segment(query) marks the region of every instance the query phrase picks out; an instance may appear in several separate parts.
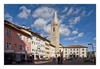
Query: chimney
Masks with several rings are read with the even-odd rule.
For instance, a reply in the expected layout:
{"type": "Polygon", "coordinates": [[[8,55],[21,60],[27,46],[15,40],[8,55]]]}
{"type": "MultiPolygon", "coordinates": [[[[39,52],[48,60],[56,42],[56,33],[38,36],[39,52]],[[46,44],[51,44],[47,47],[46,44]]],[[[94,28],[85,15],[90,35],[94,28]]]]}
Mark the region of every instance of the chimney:
{"type": "Polygon", "coordinates": [[[37,35],[41,36],[40,33],[36,32],[37,35]]]}
{"type": "Polygon", "coordinates": [[[30,28],[27,29],[30,31],[32,31],[32,29],[30,28]]]}
{"type": "Polygon", "coordinates": [[[23,24],[22,27],[25,28],[27,27],[23,24]]]}

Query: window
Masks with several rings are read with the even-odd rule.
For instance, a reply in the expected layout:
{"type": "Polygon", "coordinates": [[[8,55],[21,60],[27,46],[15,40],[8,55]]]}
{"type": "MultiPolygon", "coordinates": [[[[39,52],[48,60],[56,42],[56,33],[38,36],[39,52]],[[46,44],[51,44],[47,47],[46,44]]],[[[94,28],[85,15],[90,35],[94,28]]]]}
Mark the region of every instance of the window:
{"type": "Polygon", "coordinates": [[[24,47],[21,45],[18,46],[19,50],[24,50],[24,47]]]}
{"type": "Polygon", "coordinates": [[[78,52],[77,53],[78,55],[78,52]]]}
{"type": "Polygon", "coordinates": [[[78,49],[77,50],[78,52],[78,49]]]}
{"type": "Polygon", "coordinates": [[[32,43],[33,45],[33,40],[32,43]]]}
{"type": "Polygon", "coordinates": [[[40,38],[37,37],[36,40],[39,41],[40,41],[40,38]]]}
{"type": "Polygon", "coordinates": [[[20,40],[23,40],[23,38],[21,34],[19,34],[18,37],[20,40]]]}
{"type": "Polygon", "coordinates": [[[61,50],[58,51],[61,52],[61,50]]]}
{"type": "Polygon", "coordinates": [[[67,51],[67,49],[64,50],[67,51]]]}
{"type": "Polygon", "coordinates": [[[31,50],[34,51],[34,49],[31,50]]]}
{"type": "Polygon", "coordinates": [[[67,57],[67,55],[64,56],[67,57]]]}
{"type": "Polygon", "coordinates": [[[55,27],[53,27],[53,31],[55,31],[55,27]]]}
{"type": "Polygon", "coordinates": [[[67,54],[67,52],[64,53],[67,54]]]}
{"type": "Polygon", "coordinates": [[[10,48],[9,49],[11,48],[11,43],[9,42],[6,43],[6,48],[10,48]]]}
{"type": "Polygon", "coordinates": [[[26,37],[26,41],[29,42],[30,38],[26,37]]]}
{"type": "Polygon", "coordinates": [[[36,42],[36,45],[40,45],[40,42],[36,42]]]}
{"type": "Polygon", "coordinates": [[[7,29],[6,33],[8,35],[6,36],[11,36],[11,31],[7,29]]]}
{"type": "Polygon", "coordinates": [[[72,52],[69,53],[72,54],[72,52]]]}
{"type": "Polygon", "coordinates": [[[35,46],[35,41],[34,44],[35,46]]]}
{"type": "Polygon", "coordinates": [[[84,54],[84,52],[81,53],[84,54]]]}
{"type": "Polygon", "coordinates": [[[35,45],[35,42],[33,40],[32,43],[33,44],[35,45]]]}
{"type": "Polygon", "coordinates": [[[84,51],[84,49],[81,50],[84,51]]]}
{"type": "Polygon", "coordinates": [[[75,52],[75,49],[74,50],[75,52]]]}
{"type": "Polygon", "coordinates": [[[82,58],[84,58],[84,55],[82,55],[82,58]]]}
{"type": "Polygon", "coordinates": [[[32,49],[32,51],[35,51],[35,49],[32,49]]]}
{"type": "Polygon", "coordinates": [[[44,47],[44,45],[41,45],[41,47],[44,47]]]}
{"type": "Polygon", "coordinates": [[[72,51],[72,49],[69,50],[72,51]]]}
{"type": "Polygon", "coordinates": [[[27,47],[27,51],[29,51],[29,47],[27,47]]]}

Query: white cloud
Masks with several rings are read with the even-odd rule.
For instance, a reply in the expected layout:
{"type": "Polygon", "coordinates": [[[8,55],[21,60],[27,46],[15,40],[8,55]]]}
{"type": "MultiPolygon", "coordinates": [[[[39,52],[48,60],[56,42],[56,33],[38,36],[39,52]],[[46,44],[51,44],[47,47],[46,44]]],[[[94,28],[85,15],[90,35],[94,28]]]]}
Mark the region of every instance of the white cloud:
{"type": "Polygon", "coordinates": [[[76,30],[72,31],[72,34],[78,34],[78,32],[79,31],[76,30]]]}
{"type": "Polygon", "coordinates": [[[43,31],[42,30],[41,35],[43,37],[47,37],[45,38],[50,39],[50,34],[43,31]]]}
{"type": "Polygon", "coordinates": [[[78,8],[72,13],[74,14],[78,14],[81,9],[78,9],[78,8]]]}
{"type": "Polygon", "coordinates": [[[54,9],[52,8],[45,7],[42,7],[38,8],[34,11],[32,15],[34,19],[35,17],[36,19],[32,25],[30,26],[32,26],[39,30],[44,31],[42,32],[43,36],[48,36],[49,33],[50,35],[51,24],[48,24],[48,23],[53,21],[53,19],[54,9]],[[45,33],[45,34],[44,35],[44,33],[45,33]]]}
{"type": "Polygon", "coordinates": [[[52,18],[54,13],[54,9],[52,8],[45,7],[41,7],[37,9],[33,12],[32,16],[35,18],[42,18],[47,20],[51,20],[51,18],[52,18]]]}
{"type": "Polygon", "coordinates": [[[59,25],[64,22],[62,21],[64,20],[66,16],[65,15],[61,15],[60,17],[59,15],[58,21],[59,25]]]}
{"type": "Polygon", "coordinates": [[[73,41],[76,43],[77,43],[77,40],[73,41]]]}
{"type": "MultiPolygon", "coordinates": [[[[34,11],[32,16],[34,17],[32,18],[36,18],[36,19],[32,26],[39,30],[43,31],[42,34],[44,36],[50,37],[49,36],[51,28],[51,22],[52,24],[54,11],[51,11],[55,9],[46,7],[41,7],[39,8],[34,11]],[[48,24],[49,22],[50,24],[48,24]]],[[[60,28],[60,32],[61,36],[69,36],[71,32],[69,28],[68,30],[68,25],[67,27],[64,23],[63,25],[63,21],[65,17],[65,15],[60,16],[58,15],[59,16],[58,20],[60,28]]],[[[75,19],[74,17],[73,23],[75,23],[79,21],[80,19],[80,17],[76,17],[75,19]]],[[[73,40],[79,37],[77,36],[73,37],[74,38],[71,37],[66,39],[69,40],[73,40]]],[[[71,33],[76,34],[78,34],[78,32],[79,31],[75,30],[71,33]]],[[[80,33],[79,36],[80,38],[80,33]]]]}
{"type": "Polygon", "coordinates": [[[95,40],[96,40],[96,38],[92,39],[95,40]]]}
{"type": "Polygon", "coordinates": [[[72,7],[68,10],[67,15],[68,16],[73,12],[74,8],[72,7]]]}
{"type": "Polygon", "coordinates": [[[77,36],[72,37],[66,38],[64,39],[66,40],[73,40],[77,38],[77,36]]]}
{"type": "Polygon", "coordinates": [[[48,21],[43,20],[45,19],[39,18],[37,19],[36,19],[33,25],[33,27],[37,28],[36,29],[40,30],[44,28],[47,22],[48,21]]]}
{"type": "Polygon", "coordinates": [[[78,36],[77,36],[66,38],[63,40],[73,40],[81,37],[85,34],[82,33],[84,32],[80,33],[79,32],[78,36]]]}
{"type": "Polygon", "coordinates": [[[71,28],[75,27],[71,24],[67,27],[71,28]]]}
{"type": "Polygon", "coordinates": [[[82,17],[85,16],[86,13],[85,9],[81,14],[82,17]]]}
{"type": "MultiPolygon", "coordinates": [[[[34,11],[32,16],[34,17],[32,18],[37,18],[33,24],[32,26],[39,30],[43,31],[43,33],[41,33],[45,36],[49,36],[47,35],[50,34],[51,26],[51,24],[53,20],[54,9],[52,8],[45,7],[41,7],[39,8],[34,11]],[[51,22],[50,23],[50,24],[47,23],[51,22]],[[44,35],[44,33],[45,33],[45,34],[44,35]]],[[[65,15],[63,15],[59,17],[58,20],[60,28],[60,34],[64,36],[68,36],[70,34],[70,30],[67,28],[68,27],[64,25],[66,24],[62,24],[63,20],[65,17],[65,15]]]]}
{"type": "Polygon", "coordinates": [[[44,29],[43,27],[44,32],[49,33],[50,35],[51,25],[52,24],[47,24],[49,25],[45,25],[44,29]]]}
{"type": "Polygon", "coordinates": [[[21,12],[17,15],[19,16],[17,17],[27,19],[31,12],[31,10],[26,8],[27,7],[23,6],[21,7],[20,8],[21,12]]]}
{"type": "Polygon", "coordinates": [[[4,16],[4,18],[11,22],[13,22],[13,17],[8,13],[7,12],[4,16]]]}
{"type": "Polygon", "coordinates": [[[68,36],[69,35],[71,31],[67,28],[68,27],[64,25],[66,24],[61,24],[60,27],[60,31],[61,35],[66,36],[68,36]]]}
{"type": "Polygon", "coordinates": [[[41,18],[40,18],[36,19],[36,20],[32,26],[33,28],[34,26],[37,30],[41,30],[42,31],[41,34],[44,38],[45,37],[50,38],[50,34],[51,24],[46,25],[47,23],[47,21],[41,18]]]}
{"type": "Polygon", "coordinates": [[[79,32],[78,37],[82,37],[84,34],[82,33],[84,32],[80,33],[79,32]]]}
{"type": "Polygon", "coordinates": [[[66,6],[62,12],[66,12],[68,10],[68,6],[67,8],[66,6]]]}
{"type": "Polygon", "coordinates": [[[88,16],[94,11],[92,10],[86,15],[88,16]]]}
{"type": "Polygon", "coordinates": [[[81,20],[81,17],[80,16],[73,18],[69,19],[70,24],[75,24],[81,20]]]}

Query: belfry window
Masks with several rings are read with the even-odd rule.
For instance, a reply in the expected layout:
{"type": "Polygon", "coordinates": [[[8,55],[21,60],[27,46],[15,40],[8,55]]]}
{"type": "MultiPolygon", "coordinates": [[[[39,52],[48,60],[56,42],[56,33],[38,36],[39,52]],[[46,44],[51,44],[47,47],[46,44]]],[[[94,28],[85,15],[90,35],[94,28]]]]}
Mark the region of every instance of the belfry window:
{"type": "Polygon", "coordinates": [[[53,27],[53,31],[55,31],[55,27],[53,27]]]}

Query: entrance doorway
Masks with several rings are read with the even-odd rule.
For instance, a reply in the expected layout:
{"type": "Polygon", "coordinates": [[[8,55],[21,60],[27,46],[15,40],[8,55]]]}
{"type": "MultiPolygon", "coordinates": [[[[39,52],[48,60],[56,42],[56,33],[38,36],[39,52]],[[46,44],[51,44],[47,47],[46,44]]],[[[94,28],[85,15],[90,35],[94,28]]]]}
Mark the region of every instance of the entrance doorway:
{"type": "Polygon", "coordinates": [[[20,54],[16,54],[16,61],[19,62],[20,62],[21,59],[19,58],[21,57],[20,54]]]}
{"type": "Polygon", "coordinates": [[[76,55],[77,58],[80,56],[76,55]]]}

